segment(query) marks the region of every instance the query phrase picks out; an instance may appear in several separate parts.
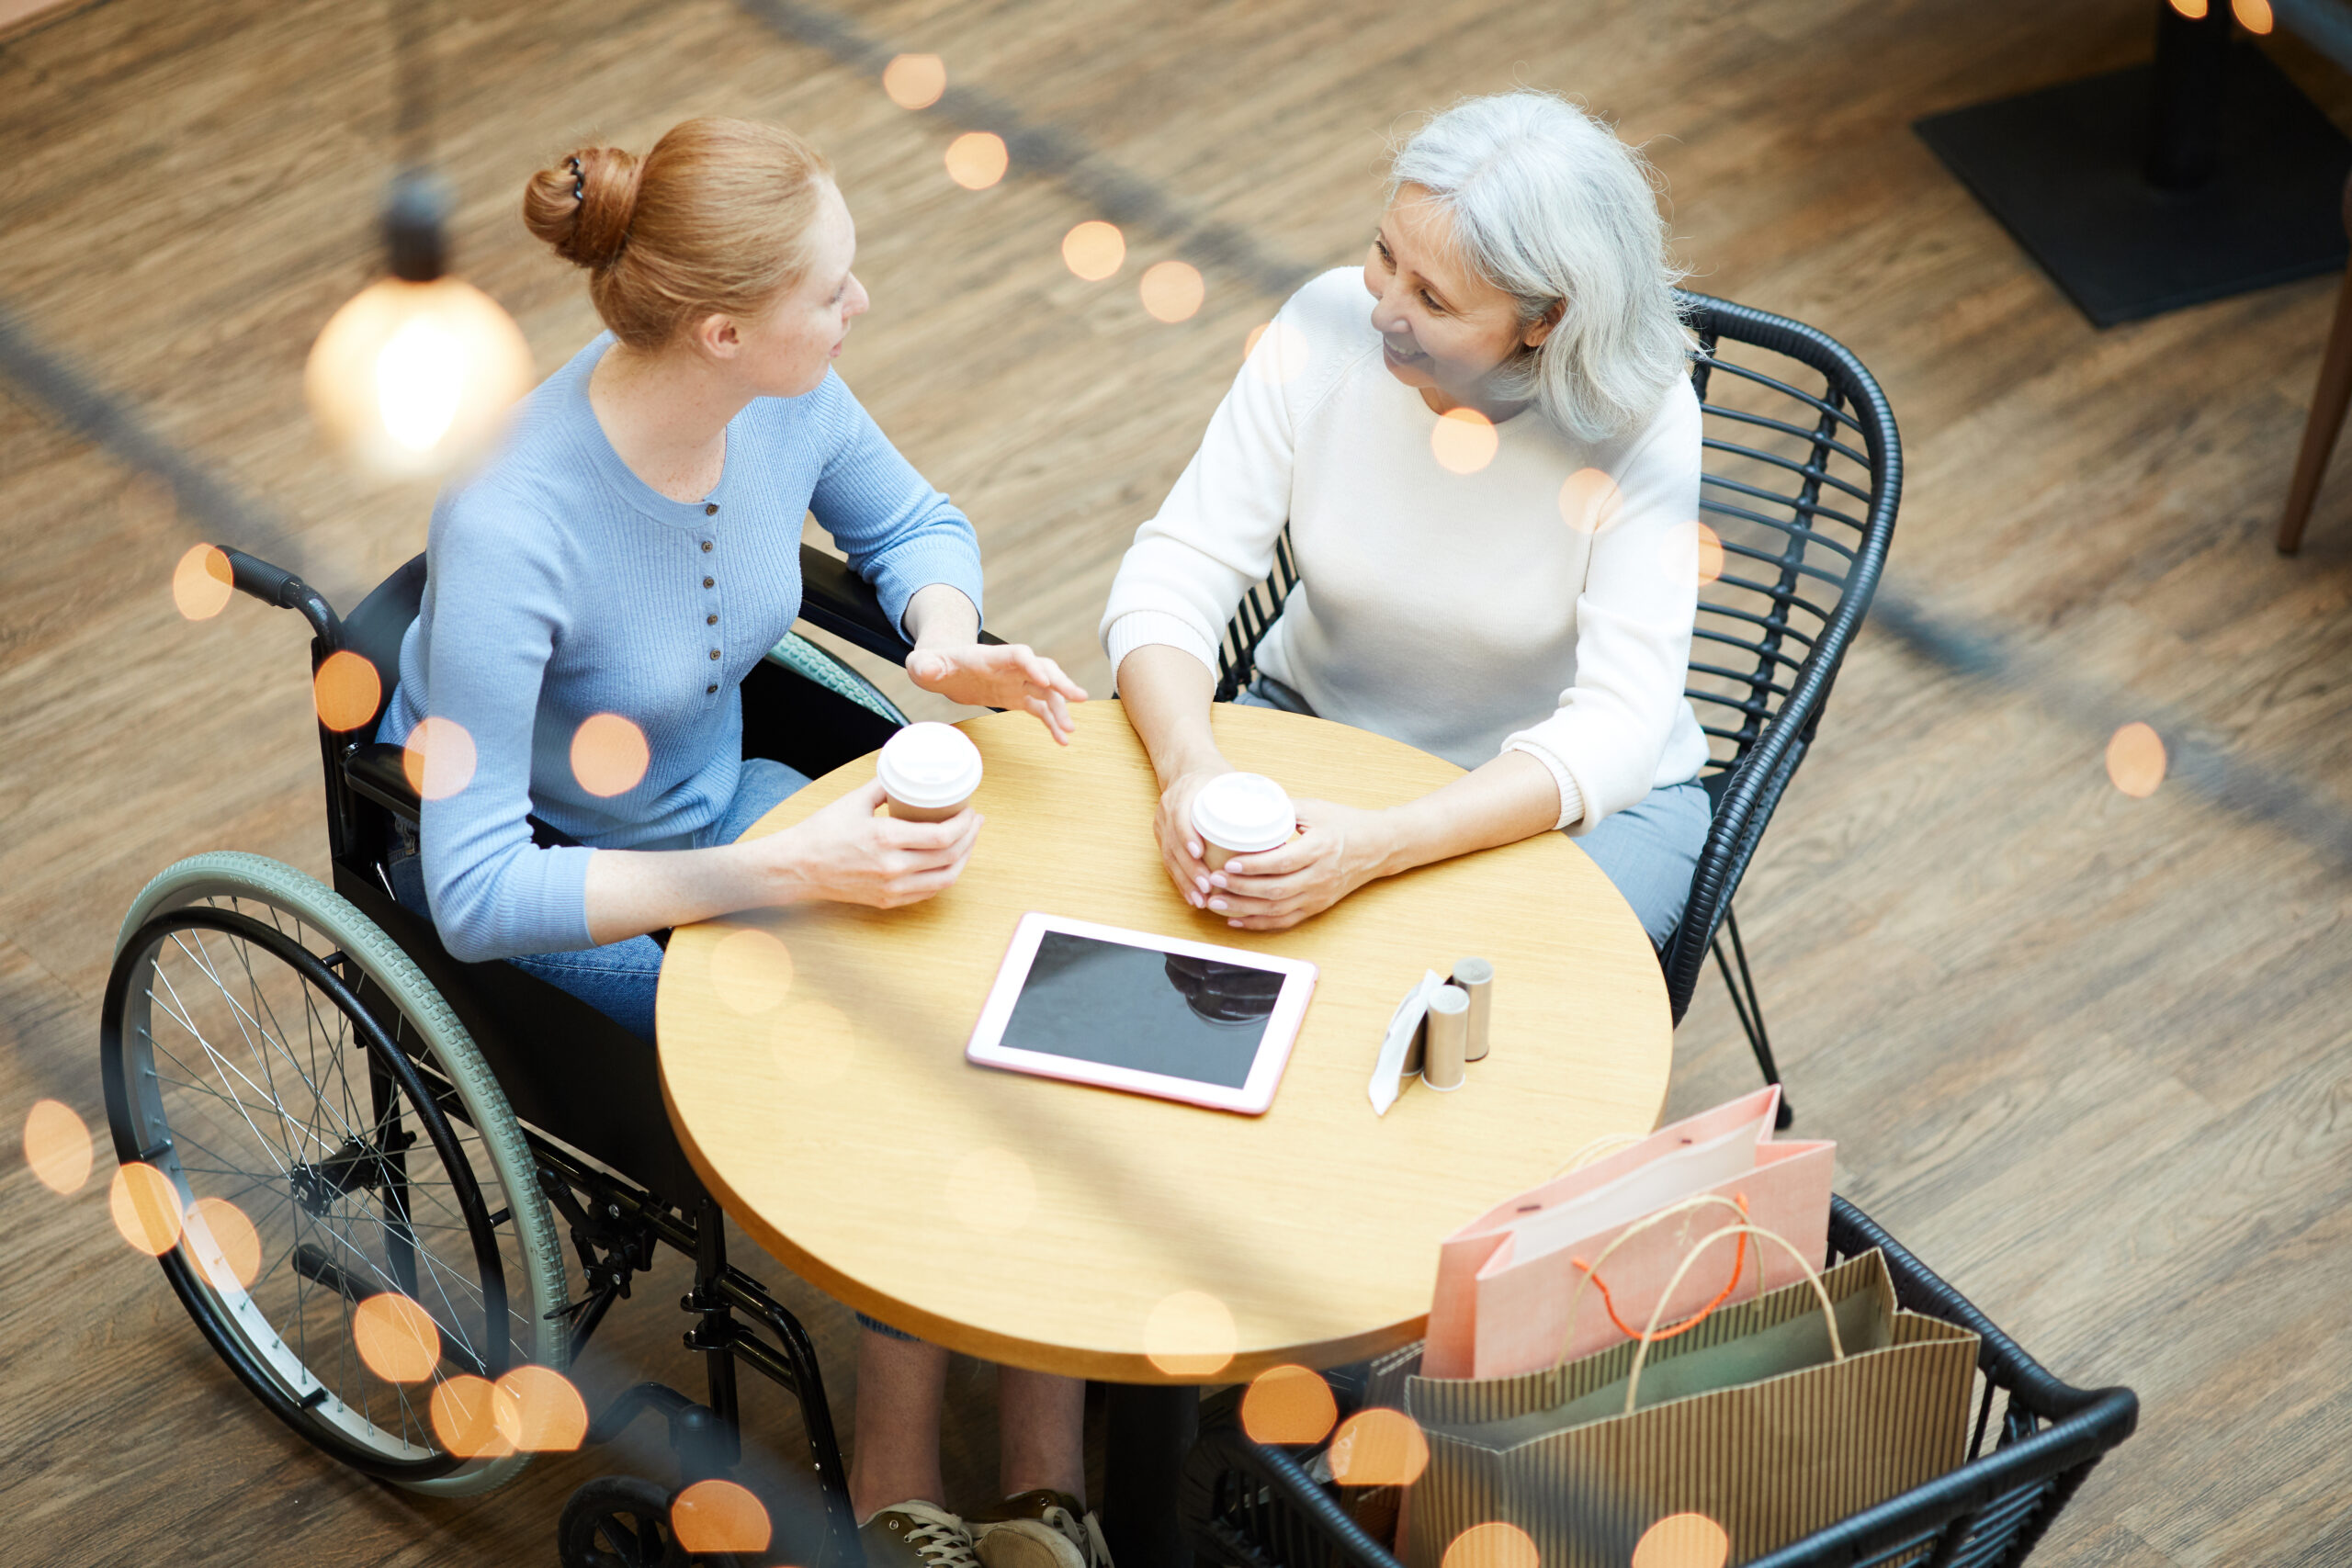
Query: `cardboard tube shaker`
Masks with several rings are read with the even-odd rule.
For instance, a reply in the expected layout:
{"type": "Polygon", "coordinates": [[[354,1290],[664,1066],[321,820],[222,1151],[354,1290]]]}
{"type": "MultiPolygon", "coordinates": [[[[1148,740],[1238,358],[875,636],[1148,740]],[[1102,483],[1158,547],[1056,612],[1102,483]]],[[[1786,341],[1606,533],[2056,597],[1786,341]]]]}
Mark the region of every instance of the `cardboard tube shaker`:
{"type": "Polygon", "coordinates": [[[877,778],[886,790],[888,813],[898,819],[932,822],[946,820],[963,810],[981,781],[984,767],[978,750],[967,737],[951,725],[923,721],[902,728],[883,747],[877,758],[877,778]]]}
{"type": "Polygon", "coordinates": [[[1439,988],[1430,998],[1426,1021],[1426,1037],[1422,1075],[1425,1085],[1442,1091],[1459,1088],[1464,1078],[1464,1051],[1466,1047],[1470,998],[1461,987],[1450,984],[1439,988]]]}
{"type": "Polygon", "coordinates": [[[1452,983],[1468,994],[1469,1003],[1465,1060],[1474,1062],[1485,1058],[1490,1048],[1489,1032],[1495,965],[1487,959],[1473,957],[1458,961],[1452,971],[1452,983]]]}

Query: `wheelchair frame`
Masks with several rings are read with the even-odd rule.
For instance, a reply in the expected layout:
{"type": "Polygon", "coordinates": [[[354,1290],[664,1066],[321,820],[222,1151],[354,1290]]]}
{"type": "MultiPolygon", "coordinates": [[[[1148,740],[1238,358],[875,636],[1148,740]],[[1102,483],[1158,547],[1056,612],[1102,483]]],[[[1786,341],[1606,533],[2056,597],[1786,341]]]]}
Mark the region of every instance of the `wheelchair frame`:
{"type": "MultiPolygon", "coordinates": [[[[683,1342],[705,1359],[704,1400],[650,1381],[628,1387],[589,1422],[585,1442],[607,1443],[649,1408],[664,1416],[684,1485],[727,1474],[742,1458],[737,1368],[745,1365],[796,1398],[823,1512],[820,1562],[861,1563],[844,1468],[815,1348],[801,1323],[756,1280],[729,1263],[722,1213],[693,1171],[666,1121],[655,1052],[586,1004],[509,964],[462,964],[393,894],[388,866],[395,821],[417,822],[420,804],[401,768],[400,749],[368,739],[397,682],[399,645],[422,599],[425,558],[413,558],[344,618],[296,573],[226,548],[235,590],[302,615],[311,628],[311,671],[338,651],[356,652],[377,669],[380,692],[375,714],[349,732],[319,728],[334,887],[410,957],[456,1013],[513,1110],[543,1197],[568,1228],[586,1290],[561,1308],[575,1353],[664,1246],[693,1258],[695,1282],[679,1305],[693,1319],[683,1342]]],[[[764,660],[742,683],[747,755],[775,754],[814,777],[876,748],[906,719],[876,688],[831,654],[797,638],[791,666],[764,660]],[[776,745],[787,705],[790,746],[776,745]]],[[[804,621],[899,661],[910,650],[866,585],[842,562],[803,546],[804,621]]],[[[390,1000],[362,976],[351,988],[377,1020],[390,1000]]],[[[444,1113],[459,1111],[447,1084],[414,1056],[444,1113]]],[[[333,1269],[317,1281],[356,1302],[358,1287],[333,1269]]],[[[533,818],[537,842],[570,841],[533,818]]],[[[574,1505],[608,1482],[591,1482],[573,1495],[574,1505]]]]}

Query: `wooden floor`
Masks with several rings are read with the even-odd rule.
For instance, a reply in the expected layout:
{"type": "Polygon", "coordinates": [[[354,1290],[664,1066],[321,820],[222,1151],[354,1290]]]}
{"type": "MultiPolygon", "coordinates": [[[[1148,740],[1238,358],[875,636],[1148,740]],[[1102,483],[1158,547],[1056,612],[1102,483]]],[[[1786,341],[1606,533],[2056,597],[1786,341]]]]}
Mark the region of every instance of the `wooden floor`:
{"type": "MultiPolygon", "coordinates": [[[[1574,0],[1573,4],[891,0],[855,11],[865,39],[944,55],[954,80],[1088,152],[1076,180],[1022,175],[975,195],[943,175],[950,123],[895,108],[841,44],[721,0],[477,0],[437,8],[440,163],[459,192],[458,263],[515,312],[547,368],[594,330],[581,282],[527,240],[514,213],[526,173],[591,134],[639,148],[678,117],[714,110],[785,119],[829,149],[861,225],[861,271],[876,299],[842,367],[888,431],[978,523],[991,570],[990,621],[1107,685],[1094,621],[1119,551],[1178,471],[1271,299],[1263,269],[1209,268],[1207,306],[1176,327],[1145,315],[1132,280],[1180,236],[1137,224],[1117,283],[1076,281],[1057,249],[1109,173],[1147,182],[1185,222],[1234,224],[1276,271],[1351,262],[1375,211],[1383,141],[1412,112],[1521,81],[1577,93],[1651,145],[1698,288],[1814,321],[1849,344],[1886,384],[1910,461],[1883,620],[1855,646],[1816,750],[1780,812],[1739,904],[1804,1131],[1840,1141],[1840,1185],[2066,1380],[2140,1390],[2143,1432],[2090,1482],[2038,1560],[2084,1568],[2352,1561],[2352,481],[2328,488],[2300,560],[2269,547],[2334,288],[2324,279],[2094,333],[1909,132],[1916,116],[2145,58],[2150,0],[1574,0]],[[2110,731],[2133,717],[2156,723],[2183,765],[2152,799],[2120,795],[2100,763],[2110,731]],[[1989,657],[1962,671],[1896,627],[1971,637],[1989,657]]],[[[342,604],[421,546],[428,495],[355,479],[320,447],[299,404],[308,341],[369,272],[371,209],[391,164],[389,41],[375,10],[320,0],[106,0],[0,42],[0,302],[286,528],[227,541],[281,552],[342,604]]],[[[200,625],[174,613],[169,567],[205,529],[0,383],[0,1120],[53,1095],[100,1125],[95,1014],[117,920],[145,878],[185,854],[233,846],[323,870],[317,773],[297,622],[243,601],[200,625]]],[[[659,1464],[651,1448],[545,1461],[493,1498],[448,1504],[388,1491],[330,1467],[259,1413],[107,1220],[102,1181],[62,1200],[17,1165],[0,1174],[0,1457],[7,1563],[547,1563],[561,1497],[601,1469],[659,1464]]],[[[671,1270],[617,1314],[583,1381],[690,1380],[671,1270]]],[[[1674,1110],[1709,1104],[1752,1079],[1731,1011],[1709,987],[1681,1029],[1674,1110]]],[[[993,1466],[986,1372],[963,1370],[949,1468],[968,1496],[993,1466]]],[[[847,1416],[846,1315],[800,1290],[847,1416]]],[[[2346,124],[2352,90],[2323,63],[2281,44],[2280,62],[2346,124]]],[[[793,1425],[770,1400],[753,1436],[787,1452],[793,1425]]]]}

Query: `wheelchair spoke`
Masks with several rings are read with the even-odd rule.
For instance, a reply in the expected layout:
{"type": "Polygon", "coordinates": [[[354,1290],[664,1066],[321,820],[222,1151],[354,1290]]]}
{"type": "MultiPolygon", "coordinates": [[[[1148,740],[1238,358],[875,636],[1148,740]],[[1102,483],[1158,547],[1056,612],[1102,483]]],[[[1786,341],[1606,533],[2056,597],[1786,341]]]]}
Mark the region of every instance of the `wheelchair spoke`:
{"type": "MultiPolygon", "coordinates": [[[[274,1066],[267,1054],[255,1043],[241,1020],[239,1029],[267,1086],[266,1091],[274,1103],[282,1105],[285,1100],[277,1084],[274,1066]]],[[[257,1010],[263,1004],[257,979],[253,975],[245,943],[232,937],[230,942],[246,975],[249,994],[257,1010]]],[[[225,997],[229,995],[205,942],[201,929],[188,932],[195,938],[200,964],[225,997]]],[[[261,1025],[255,1017],[254,1027],[260,1029],[261,1025]]]]}
{"type": "MultiPolygon", "coordinates": [[[[274,1046],[291,1069],[300,1077],[312,1097],[313,1105],[322,1110],[332,1111],[331,1105],[319,1091],[318,1085],[310,1075],[303,1074],[290,1049],[283,1043],[284,1031],[281,1025],[276,1034],[272,1034],[269,1028],[264,1025],[256,1014],[246,1010],[229,990],[228,987],[222,983],[217,971],[202,959],[198,959],[198,964],[214,983],[232,1010],[238,1015],[239,1030],[243,1033],[248,1021],[274,1046]]],[[[321,1148],[330,1148],[334,1145],[331,1140],[318,1135],[316,1126],[306,1127],[321,1148]]],[[[277,1022],[274,1009],[265,1000],[260,1000],[261,1007],[270,1012],[272,1025],[277,1022]]],[[[347,1137],[353,1135],[352,1126],[347,1122],[336,1130],[347,1137]]],[[[311,994],[311,988],[306,981],[301,987],[307,1001],[311,994]]],[[[273,1100],[278,1099],[273,1083],[271,1092],[273,1100]]],[[[238,946],[242,955],[246,944],[239,942],[238,946]]],[[[256,1055],[260,1055],[259,1049],[254,1047],[256,1055]]],[[[250,975],[249,963],[247,968],[250,975]]]]}

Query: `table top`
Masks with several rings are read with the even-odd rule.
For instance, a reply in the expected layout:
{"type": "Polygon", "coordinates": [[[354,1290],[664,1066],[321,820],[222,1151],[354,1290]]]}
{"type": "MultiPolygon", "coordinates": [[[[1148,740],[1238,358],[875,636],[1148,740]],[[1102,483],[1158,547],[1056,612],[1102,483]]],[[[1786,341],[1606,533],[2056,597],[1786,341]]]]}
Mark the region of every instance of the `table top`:
{"type": "MultiPolygon", "coordinates": [[[[686,1154],[731,1215],[787,1267],[843,1302],[951,1349],[1035,1370],[1143,1383],[1236,1380],[1281,1362],[1339,1365],[1418,1338],[1430,1305],[1440,1240],[1513,1190],[1537,1184],[1593,1138],[1654,1127],[1667,1091],[1673,1032],[1658,964],[1634,915],[1587,855],[1556,832],[1381,880],[1286,933],[1243,932],[1186,905],[1166,878],[1149,827],[1158,790],[1142,748],[1115,700],[1083,705],[1074,745],[1060,750],[1027,715],[984,715],[961,726],[985,756],[981,839],[956,886],[926,903],[889,912],[827,902],[746,913],[676,930],[663,964],[657,1011],[664,1098],[686,1154]],[[1320,976],[1272,1110],[1252,1117],[968,1065],[962,1054],[1018,921],[1030,910],[1312,960],[1320,976]],[[1392,1009],[1422,973],[1473,954],[1496,964],[1490,1055],[1447,1095],[1411,1081],[1385,1119],[1371,1110],[1366,1085],[1392,1009]]],[[[1212,723],[1225,755],[1303,795],[1374,807],[1425,795],[1462,770],[1403,744],[1334,722],[1218,704],[1212,723]]],[[[763,818],[753,834],[787,827],[873,775],[870,757],[821,778],[763,818]]]]}

